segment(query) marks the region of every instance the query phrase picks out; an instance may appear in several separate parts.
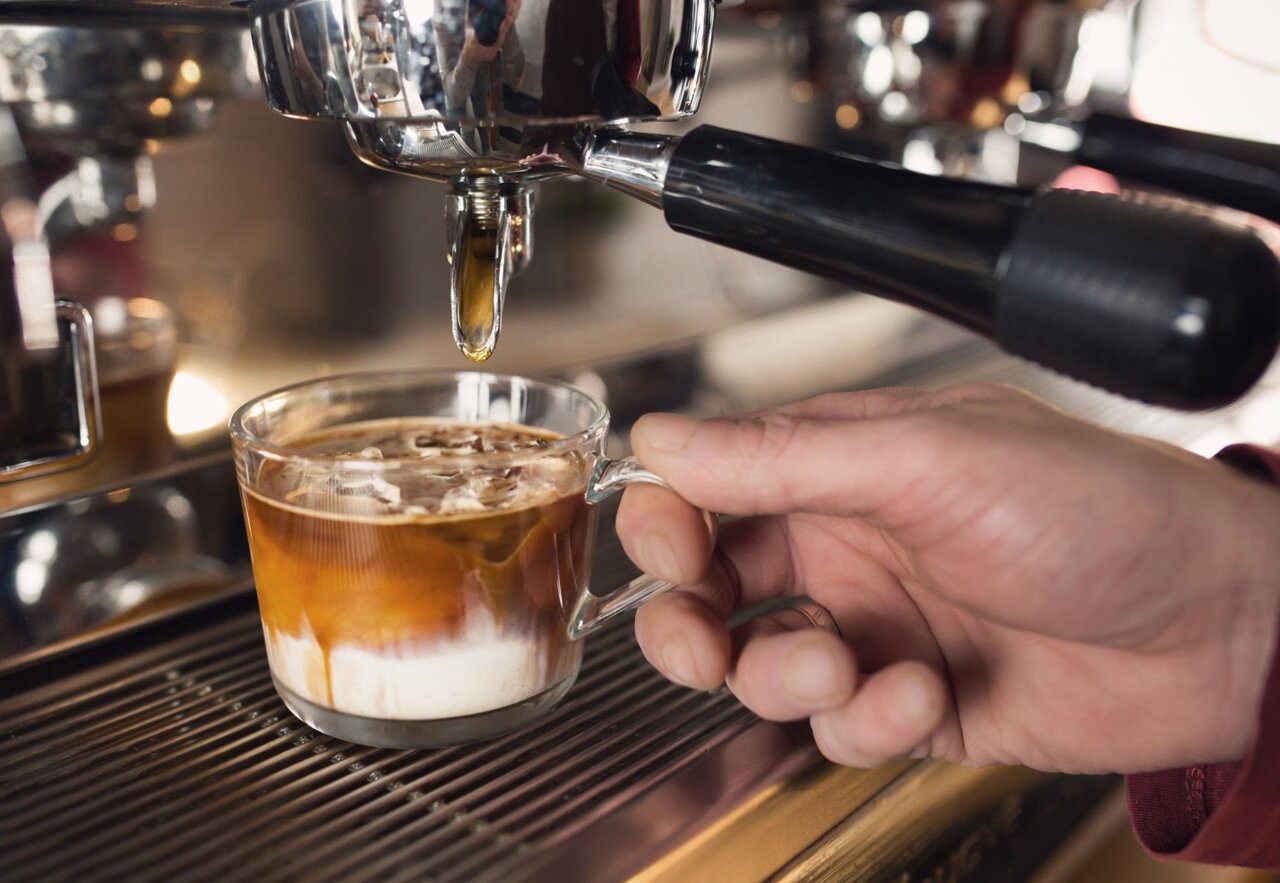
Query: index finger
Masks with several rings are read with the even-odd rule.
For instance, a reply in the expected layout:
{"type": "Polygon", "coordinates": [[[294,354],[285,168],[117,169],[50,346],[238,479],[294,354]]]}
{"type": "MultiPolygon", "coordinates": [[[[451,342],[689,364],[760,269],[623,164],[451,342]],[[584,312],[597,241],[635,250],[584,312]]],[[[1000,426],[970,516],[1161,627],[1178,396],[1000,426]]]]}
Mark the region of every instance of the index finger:
{"type": "Polygon", "coordinates": [[[889,419],[855,421],[798,419],[780,412],[755,419],[695,420],[675,414],[653,414],[642,417],[632,430],[632,446],[643,465],[659,475],[691,505],[727,514],[766,515],[799,512],[867,516],[893,497],[894,487],[907,477],[903,473],[920,465],[901,456],[904,433],[889,419]]]}
{"type": "Polygon", "coordinates": [[[1008,399],[1013,391],[993,384],[973,384],[928,392],[897,388],[832,395],[745,416],[700,420],[677,414],[651,414],[641,417],[632,429],[631,442],[639,461],[662,477],[690,504],[713,511],[737,515],[784,514],[801,511],[872,518],[892,515],[889,509],[901,491],[930,469],[942,451],[927,415],[942,405],[1008,399]]]}

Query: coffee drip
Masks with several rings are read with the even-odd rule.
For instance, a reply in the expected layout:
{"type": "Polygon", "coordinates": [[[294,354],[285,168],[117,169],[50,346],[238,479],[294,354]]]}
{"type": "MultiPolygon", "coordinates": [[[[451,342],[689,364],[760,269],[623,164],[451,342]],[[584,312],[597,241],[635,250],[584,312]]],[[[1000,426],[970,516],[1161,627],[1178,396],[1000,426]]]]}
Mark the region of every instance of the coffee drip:
{"type": "Polygon", "coordinates": [[[482,188],[459,186],[454,189],[447,204],[447,220],[450,240],[451,288],[451,310],[454,340],[462,354],[472,362],[483,362],[491,356],[497,344],[506,292],[510,279],[527,265],[532,249],[531,226],[531,193],[522,187],[482,188]]]}

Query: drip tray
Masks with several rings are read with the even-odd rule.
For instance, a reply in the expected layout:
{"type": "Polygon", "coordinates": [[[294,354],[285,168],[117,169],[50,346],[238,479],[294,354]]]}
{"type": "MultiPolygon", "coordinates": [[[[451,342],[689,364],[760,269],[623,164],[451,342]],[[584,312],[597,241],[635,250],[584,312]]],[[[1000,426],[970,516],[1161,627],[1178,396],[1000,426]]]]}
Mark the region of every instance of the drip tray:
{"type": "MultiPolygon", "coordinates": [[[[427,751],[372,749],[324,736],[293,718],[272,688],[253,589],[246,581],[197,598],[156,595],[154,608],[63,635],[52,628],[77,600],[94,559],[77,555],[75,538],[94,525],[130,537],[147,527],[130,506],[177,487],[201,518],[188,532],[204,543],[197,550],[226,562],[228,575],[242,571],[243,547],[229,466],[224,459],[85,501],[75,500],[9,516],[2,535],[21,539],[43,531],[63,539],[70,576],[49,580],[38,607],[20,605],[7,622],[19,652],[0,660],[0,877],[8,880],[505,880],[534,879],[614,880],[650,869],[697,838],[719,831],[762,795],[802,799],[805,821],[768,840],[768,856],[751,856],[749,876],[765,877],[807,848],[898,773],[841,771],[821,761],[804,728],[758,721],[727,692],[701,693],[670,684],[647,665],[625,619],[588,639],[579,681],[557,708],[531,728],[485,743],[427,751]],[[839,796],[814,779],[841,782],[839,796]]],[[[637,575],[608,529],[609,507],[596,553],[595,584],[607,590],[637,575]]],[[[180,559],[152,555],[155,568],[180,559]]]]}
{"type": "Polygon", "coordinates": [[[37,681],[38,668],[0,681],[0,776],[0,833],[7,879],[375,879],[458,880],[519,878],[531,863],[634,796],[750,729],[756,721],[728,692],[700,693],[669,684],[646,664],[625,621],[590,639],[580,681],[557,709],[534,727],[491,742],[432,751],[396,751],[355,746],[312,731],[289,714],[272,688],[255,608],[243,598],[184,635],[136,646],[116,660],[22,691],[22,680],[37,681]]]}

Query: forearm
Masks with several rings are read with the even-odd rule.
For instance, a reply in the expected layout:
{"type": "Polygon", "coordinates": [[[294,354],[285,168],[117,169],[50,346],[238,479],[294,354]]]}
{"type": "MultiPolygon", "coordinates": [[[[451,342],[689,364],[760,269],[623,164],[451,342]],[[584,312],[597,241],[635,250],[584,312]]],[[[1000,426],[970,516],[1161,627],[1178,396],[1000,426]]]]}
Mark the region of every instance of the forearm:
{"type": "Polygon", "coordinates": [[[452,33],[439,21],[433,24],[436,43],[439,50],[439,61],[443,72],[442,85],[447,106],[455,109],[464,107],[475,81],[476,69],[465,62],[463,46],[459,45],[452,33]]]}
{"type": "Polygon", "coordinates": [[[460,57],[457,63],[447,74],[444,81],[444,89],[447,107],[458,109],[464,108],[474,86],[477,73],[477,69],[468,64],[465,58],[460,57]]]}
{"type": "Polygon", "coordinates": [[[502,46],[501,56],[503,83],[517,91],[522,87],[525,68],[525,55],[514,26],[509,32],[507,38],[502,46]]]}

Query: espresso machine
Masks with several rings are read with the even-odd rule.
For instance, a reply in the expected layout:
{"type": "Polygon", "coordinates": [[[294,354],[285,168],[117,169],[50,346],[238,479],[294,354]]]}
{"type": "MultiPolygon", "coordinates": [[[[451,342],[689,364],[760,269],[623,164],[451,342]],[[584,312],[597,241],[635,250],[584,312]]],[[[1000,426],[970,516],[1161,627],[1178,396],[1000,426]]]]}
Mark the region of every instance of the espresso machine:
{"type": "Polygon", "coordinates": [[[216,99],[256,88],[256,72],[244,36],[232,30],[186,32],[160,29],[138,30],[70,25],[49,26],[18,24],[0,28],[0,98],[5,104],[1,127],[5,141],[7,226],[13,269],[6,277],[3,391],[4,452],[0,459],[0,483],[32,478],[81,466],[99,454],[103,439],[97,363],[90,310],[56,294],[50,255],[84,235],[114,227],[120,239],[134,234],[132,223],[155,202],[155,184],[149,152],[162,142],[208,131],[216,117],[216,99]]]}
{"type": "MultiPolygon", "coordinates": [[[[1236,399],[1272,360],[1280,330],[1280,293],[1274,256],[1253,235],[1199,216],[1072,192],[1038,193],[951,180],[706,127],[679,137],[632,132],[634,122],[681,119],[696,112],[708,71],[715,2],[672,2],[641,12],[632,3],[606,4],[596,22],[575,7],[577,30],[556,19],[560,6],[483,5],[351,4],[311,2],[250,4],[249,14],[268,102],[287,116],[340,121],[357,156],[373,166],[449,183],[448,209],[454,338],[467,357],[483,361],[495,346],[508,281],[531,258],[531,185],[570,173],[612,186],[661,209],[672,229],[803,269],[928,310],[995,340],[1010,351],[1102,387],[1161,404],[1204,409],[1236,399]],[[491,59],[473,70],[465,53],[491,59]],[[541,56],[524,48],[542,35],[541,56]],[[525,82],[528,70],[541,70],[541,83],[525,82]]],[[[1208,138],[1179,142],[1176,133],[1090,120],[1083,142],[1090,162],[1120,155],[1123,172],[1259,211],[1275,211],[1276,150],[1208,138]],[[1171,172],[1156,157],[1180,153],[1171,172]]],[[[1039,90],[1054,60],[1026,53],[1027,90],[1039,90]]]]}
{"type": "MultiPolygon", "coordinates": [[[[482,362],[496,349],[511,280],[535,266],[535,223],[558,189],[600,183],[662,213],[670,230],[754,255],[941,317],[949,327],[1102,389],[1161,406],[1142,415],[1232,406],[1268,368],[1280,339],[1280,274],[1274,254],[1234,210],[1280,221],[1280,147],[1141,123],[1125,116],[1125,54],[1104,72],[1090,39],[1127,32],[1143,0],[746,0],[11,0],[0,0],[0,139],[5,147],[0,209],[13,269],[0,296],[0,489],[83,471],[113,436],[102,432],[92,314],[57,290],[48,255],[89,232],[133,224],[166,187],[149,162],[160,143],[210,132],[220,102],[243,96],[338,134],[365,165],[440,184],[420,189],[426,212],[445,211],[445,239],[422,241],[448,279],[453,339],[466,358],[482,362]],[[822,150],[694,123],[712,68],[715,32],[776,36],[796,101],[823,105],[822,150]],[[1115,196],[1042,187],[1072,162],[1106,170],[1150,192],[1115,196]],[[1012,148],[1023,158],[1014,172],[998,162],[1012,148]]],[[[204,448],[193,457],[0,513],[0,845],[14,878],[191,878],[670,879],[893,879],[907,873],[977,879],[1036,866],[1114,784],[1010,769],[970,770],[909,762],[870,772],[831,768],[794,729],[754,719],[726,694],[690,694],[650,673],[623,624],[592,640],[579,687],[544,727],[444,752],[392,752],[345,744],[307,730],[279,707],[266,676],[234,481],[224,451],[204,448]]],[[[649,407],[714,410],[729,398],[708,383],[714,349],[753,351],[768,328],[604,365],[567,365],[565,375],[607,394],[619,425],[649,407]]],[[[619,549],[601,549],[596,570],[604,592],[634,575],[619,549]]],[[[1087,405],[1119,400],[1054,378],[1087,405]]]]}
{"type": "MultiPolygon", "coordinates": [[[[948,178],[702,126],[681,137],[634,131],[635,123],[680,120],[696,112],[708,72],[716,3],[711,0],[670,0],[642,10],[630,1],[574,6],[507,3],[304,2],[202,3],[121,5],[117,11],[193,25],[248,23],[268,103],[286,116],[339,122],[358,157],[372,166],[445,183],[453,334],[464,356],[483,361],[496,346],[508,284],[533,258],[533,185],[571,174],[606,184],[661,209],[671,228],[925,309],[995,341],[1009,351],[1095,385],[1154,403],[1197,409],[1223,404],[1243,394],[1271,360],[1280,329],[1275,257],[1249,232],[1198,213],[1067,191],[1040,192],[948,178]]],[[[907,94],[875,71],[876,61],[939,43],[958,54],[1014,41],[1012,21],[1026,31],[1001,85],[1005,102],[1043,94],[1072,96],[1073,79],[1042,34],[1080,31],[1079,12],[1065,18],[1057,4],[998,4],[978,15],[965,4],[940,4],[941,14],[913,16],[898,4],[871,3],[853,18],[820,3],[815,18],[847,21],[845,41],[878,42],[851,66],[865,93],[879,89],[878,116],[920,122],[924,110],[898,106],[907,94]]],[[[1084,121],[1077,152],[1082,160],[1196,196],[1275,216],[1276,150],[1255,144],[1193,136],[1097,115],[1084,121]]],[[[142,118],[170,126],[190,125],[206,88],[202,81],[175,104],[154,85],[184,84],[179,70],[175,81],[167,71],[139,71],[142,118]]],[[[53,340],[49,295],[18,291],[7,302],[41,301],[21,311],[21,350],[32,360],[53,340]]],[[[74,456],[92,449],[92,382],[77,380],[77,417],[61,429],[74,456]]],[[[109,18],[114,6],[13,2],[12,16],[109,18]]],[[[974,87],[939,113],[973,115],[994,101],[974,87]]],[[[16,107],[32,106],[17,77],[16,107]]],[[[1063,109],[1036,97],[1055,122],[1063,109]]],[[[237,69],[236,58],[209,70],[237,69]]]]}

